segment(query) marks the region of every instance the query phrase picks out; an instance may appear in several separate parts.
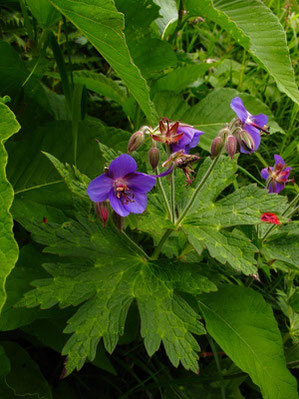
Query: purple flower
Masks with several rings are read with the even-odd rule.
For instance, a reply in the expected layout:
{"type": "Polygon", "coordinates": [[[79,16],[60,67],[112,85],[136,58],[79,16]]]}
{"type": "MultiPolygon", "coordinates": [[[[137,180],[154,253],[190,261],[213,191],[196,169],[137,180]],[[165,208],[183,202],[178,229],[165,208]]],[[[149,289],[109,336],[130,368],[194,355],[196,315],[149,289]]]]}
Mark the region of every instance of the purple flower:
{"type": "Polygon", "coordinates": [[[171,145],[172,152],[176,152],[182,150],[184,150],[185,153],[189,153],[190,149],[195,147],[198,145],[200,137],[204,132],[194,129],[192,126],[180,124],[177,130],[177,134],[183,133],[183,136],[175,143],[171,145]]]}
{"type": "Polygon", "coordinates": [[[152,139],[159,142],[165,143],[171,147],[172,152],[176,152],[183,149],[185,153],[189,153],[190,149],[196,147],[199,141],[199,136],[205,133],[197,130],[192,127],[192,126],[185,124],[177,122],[172,122],[166,118],[163,118],[159,123],[159,132],[152,135],[152,139]]]}
{"type": "Polygon", "coordinates": [[[268,133],[266,125],[268,121],[268,117],[265,114],[251,115],[246,109],[240,97],[236,97],[231,101],[230,106],[237,115],[239,119],[241,125],[244,130],[251,136],[253,143],[253,149],[248,148],[244,148],[244,146],[240,145],[240,151],[243,153],[252,153],[256,151],[260,145],[261,137],[260,131],[268,133]]]}
{"type": "Polygon", "coordinates": [[[108,172],[99,176],[91,181],[87,189],[87,193],[92,201],[97,202],[102,202],[109,199],[111,206],[118,215],[124,217],[132,213],[142,213],[146,209],[147,201],[146,193],[150,191],[155,184],[156,180],[154,177],[143,173],[136,172],[137,168],[137,165],[134,159],[130,156],[126,154],[122,154],[110,163],[108,172]]]}
{"type": "Polygon", "coordinates": [[[262,178],[266,180],[269,191],[269,193],[278,193],[283,190],[287,182],[293,182],[295,179],[288,179],[290,172],[293,169],[290,167],[285,167],[285,163],[281,156],[274,154],[275,163],[274,167],[264,168],[261,172],[262,178]]]}

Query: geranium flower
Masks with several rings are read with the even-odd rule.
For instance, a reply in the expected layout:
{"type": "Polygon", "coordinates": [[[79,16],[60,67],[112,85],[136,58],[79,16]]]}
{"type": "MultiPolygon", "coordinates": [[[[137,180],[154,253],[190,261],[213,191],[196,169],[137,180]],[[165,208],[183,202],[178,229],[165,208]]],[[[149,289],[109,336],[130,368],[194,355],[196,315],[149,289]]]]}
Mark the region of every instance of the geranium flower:
{"type": "Polygon", "coordinates": [[[137,164],[133,158],[126,154],[122,154],[111,162],[107,173],[101,175],[91,181],[87,189],[87,193],[92,201],[97,202],[102,202],[109,199],[111,206],[118,215],[124,217],[132,213],[142,213],[146,209],[147,203],[147,198],[146,193],[152,189],[156,181],[155,177],[142,173],[136,172],[137,168],[137,164]]]}
{"type": "Polygon", "coordinates": [[[172,152],[176,152],[182,150],[186,153],[190,152],[190,148],[194,148],[198,145],[199,139],[204,132],[194,129],[192,126],[178,122],[172,122],[165,118],[159,122],[159,133],[153,134],[152,138],[158,142],[162,142],[170,146],[172,152]]]}
{"type": "Polygon", "coordinates": [[[240,125],[244,130],[249,135],[248,140],[241,140],[240,145],[240,151],[243,153],[252,153],[256,151],[260,145],[261,137],[260,130],[268,134],[267,126],[268,118],[265,114],[251,115],[246,109],[240,97],[236,97],[231,101],[230,106],[237,115],[239,119],[240,125]]]}
{"type": "Polygon", "coordinates": [[[261,172],[261,177],[267,181],[267,185],[270,193],[278,193],[283,190],[287,182],[293,182],[295,179],[288,179],[290,172],[293,169],[290,167],[285,167],[285,163],[281,156],[274,154],[275,163],[274,167],[270,167],[264,168],[261,172]]]}
{"type": "Polygon", "coordinates": [[[264,222],[279,225],[281,224],[276,214],[270,212],[266,212],[261,215],[261,221],[264,222]]]}

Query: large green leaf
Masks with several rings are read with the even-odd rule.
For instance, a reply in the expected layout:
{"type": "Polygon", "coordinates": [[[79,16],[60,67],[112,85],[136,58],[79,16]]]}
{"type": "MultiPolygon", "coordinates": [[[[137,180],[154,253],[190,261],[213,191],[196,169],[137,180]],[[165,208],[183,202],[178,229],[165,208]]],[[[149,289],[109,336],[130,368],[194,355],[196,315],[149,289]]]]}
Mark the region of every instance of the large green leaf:
{"type": "Polygon", "coordinates": [[[9,275],[17,260],[18,256],[18,247],[15,241],[12,229],[13,227],[13,221],[10,213],[9,212],[13,199],[13,190],[6,177],[7,154],[4,145],[5,141],[11,136],[18,131],[20,127],[14,115],[6,105],[0,103],[0,201],[1,205],[0,220],[0,262],[1,266],[0,271],[0,313],[6,300],[5,284],[7,276],[9,275]]]}
{"type": "Polygon", "coordinates": [[[233,98],[237,96],[241,97],[245,106],[251,114],[265,113],[269,118],[269,125],[271,129],[271,133],[280,132],[284,132],[275,121],[274,117],[268,107],[259,100],[250,95],[244,93],[240,93],[233,89],[225,88],[223,89],[215,90],[197,104],[186,111],[182,118],[183,122],[190,123],[200,130],[204,131],[204,135],[201,136],[199,144],[202,148],[208,151],[210,150],[212,140],[216,137],[220,129],[236,115],[230,108],[230,103],[233,98]]]}
{"type": "MultiPolygon", "coordinates": [[[[265,189],[258,188],[255,184],[250,185],[237,190],[233,193],[220,200],[216,201],[220,193],[231,183],[236,171],[236,162],[227,157],[222,156],[215,168],[207,180],[205,185],[195,201],[189,216],[183,221],[182,226],[190,242],[198,253],[202,252],[204,248],[207,248],[211,256],[214,257],[223,264],[228,263],[234,268],[247,274],[256,272],[256,264],[255,255],[257,248],[250,242],[249,238],[245,236],[238,230],[229,231],[227,228],[243,225],[257,224],[261,223],[260,216],[265,212],[274,212],[278,214],[283,210],[286,205],[286,198],[274,194],[269,195],[265,189]]],[[[204,174],[211,162],[209,159],[206,159],[199,171],[197,180],[204,174]]],[[[184,195],[184,204],[189,196],[184,195]]]]}
{"type": "Polygon", "coordinates": [[[295,82],[294,72],[290,61],[290,57],[286,41],[286,37],[278,18],[272,12],[262,1],[257,0],[218,0],[187,0],[187,8],[190,14],[209,18],[231,33],[236,40],[256,58],[275,80],[280,90],[284,92],[297,103],[299,103],[299,94],[297,86],[295,82]]]}
{"type": "Polygon", "coordinates": [[[103,56],[126,84],[145,114],[151,124],[155,123],[157,119],[156,112],[150,98],[149,89],[145,80],[131,58],[123,31],[124,27],[124,19],[122,14],[118,12],[112,0],[88,0],[83,2],[78,0],[51,0],[51,3],[63,14],[78,28],[103,56]]]}
{"type": "MultiPolygon", "coordinates": [[[[191,333],[200,334],[204,331],[196,313],[182,298],[175,293],[174,288],[185,290],[178,272],[171,282],[163,268],[159,273],[159,265],[146,262],[127,246],[126,239],[112,227],[100,228],[97,223],[89,221],[88,204],[81,204],[77,219],[62,224],[31,222],[31,230],[35,239],[42,244],[47,245],[46,252],[68,257],[63,263],[45,265],[46,270],[54,277],[33,282],[36,289],[26,294],[20,304],[30,307],[40,305],[44,310],[59,303],[61,307],[76,306],[85,302],[70,320],[65,332],[74,333],[62,352],[68,356],[67,371],[82,367],[86,358],[94,359],[98,342],[103,338],[106,349],[112,352],[124,330],[124,326],[128,310],[133,300],[136,298],[141,317],[141,334],[144,338],[147,351],[151,355],[158,350],[162,341],[170,359],[176,367],[180,362],[188,369],[197,371],[198,345],[191,333]]],[[[197,275],[194,281],[198,281],[198,291],[209,291],[217,288],[204,277],[197,275]]],[[[192,269],[196,274],[196,268],[188,267],[184,279],[192,278],[192,269]]],[[[187,284],[187,292],[194,292],[196,284],[187,284]]],[[[26,221],[16,215],[17,219],[27,227],[26,221]]]]}
{"type": "Polygon", "coordinates": [[[222,288],[217,293],[206,294],[199,297],[199,304],[206,322],[206,326],[209,333],[238,367],[249,374],[254,383],[260,387],[264,399],[298,399],[295,379],[286,368],[281,336],[271,308],[259,293],[245,287],[227,286],[222,288]]]}

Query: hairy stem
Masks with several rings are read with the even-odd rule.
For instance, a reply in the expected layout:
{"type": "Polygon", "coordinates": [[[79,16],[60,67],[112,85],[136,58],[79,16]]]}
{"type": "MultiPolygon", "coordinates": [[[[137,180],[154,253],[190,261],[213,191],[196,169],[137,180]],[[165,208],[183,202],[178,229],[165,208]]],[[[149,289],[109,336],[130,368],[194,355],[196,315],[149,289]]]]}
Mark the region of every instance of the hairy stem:
{"type": "Polygon", "coordinates": [[[160,241],[154,251],[151,257],[152,260],[154,260],[158,259],[158,257],[164,244],[173,231],[172,229],[167,229],[160,240],[160,241]]]}
{"type": "Polygon", "coordinates": [[[221,389],[221,397],[222,399],[226,399],[225,388],[224,380],[223,377],[222,373],[219,359],[218,354],[215,347],[214,342],[212,338],[208,336],[208,340],[213,353],[216,365],[218,372],[221,389]]]}
{"type": "Polygon", "coordinates": [[[220,153],[219,155],[213,159],[213,160],[208,169],[198,184],[193,193],[191,197],[183,210],[176,223],[177,227],[180,224],[187,215],[190,209],[194,203],[197,196],[207,180],[211,173],[215,167],[220,157],[220,153]]]}
{"type": "Polygon", "coordinates": [[[171,212],[171,220],[174,224],[176,219],[175,208],[175,173],[174,175],[175,171],[174,169],[171,174],[170,191],[171,212]]]}
{"type": "MultiPolygon", "coordinates": [[[[157,181],[159,189],[162,195],[162,197],[164,201],[165,206],[168,213],[169,218],[171,219],[171,215],[172,215],[171,209],[166,193],[164,187],[162,183],[161,178],[157,178],[157,181]]],[[[158,166],[156,170],[158,175],[160,174],[160,173],[158,166]]]]}

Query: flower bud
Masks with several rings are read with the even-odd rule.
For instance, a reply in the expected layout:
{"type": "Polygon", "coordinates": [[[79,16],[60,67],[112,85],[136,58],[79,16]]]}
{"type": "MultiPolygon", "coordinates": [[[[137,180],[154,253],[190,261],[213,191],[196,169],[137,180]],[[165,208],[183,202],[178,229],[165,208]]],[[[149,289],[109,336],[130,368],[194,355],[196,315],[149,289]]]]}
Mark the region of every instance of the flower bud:
{"type": "Polygon", "coordinates": [[[140,130],[132,134],[129,140],[127,151],[130,152],[136,151],[142,144],[144,140],[144,134],[143,130],[140,129],[140,130]]]}
{"type": "Polygon", "coordinates": [[[228,127],[226,126],[220,130],[218,136],[223,139],[225,140],[227,136],[232,134],[231,129],[228,127]]]}
{"type": "Polygon", "coordinates": [[[151,166],[154,171],[157,167],[159,163],[160,159],[160,153],[158,149],[159,148],[153,147],[149,150],[148,157],[148,159],[151,166]]]}
{"type": "Polygon", "coordinates": [[[255,144],[253,139],[251,135],[246,131],[242,129],[239,129],[237,132],[236,136],[240,146],[244,147],[245,150],[251,152],[255,150],[255,144]]]}
{"type": "Polygon", "coordinates": [[[229,156],[230,156],[232,160],[236,152],[237,148],[237,140],[234,136],[230,134],[227,138],[226,141],[225,148],[229,156]]]}
{"type": "Polygon", "coordinates": [[[211,148],[211,155],[214,157],[218,155],[221,151],[223,147],[224,143],[224,141],[222,137],[218,136],[212,141],[211,148]]]}
{"type": "Polygon", "coordinates": [[[105,228],[106,225],[109,218],[109,206],[108,202],[104,201],[105,202],[95,202],[95,210],[96,214],[103,224],[103,228],[105,228]]]}

